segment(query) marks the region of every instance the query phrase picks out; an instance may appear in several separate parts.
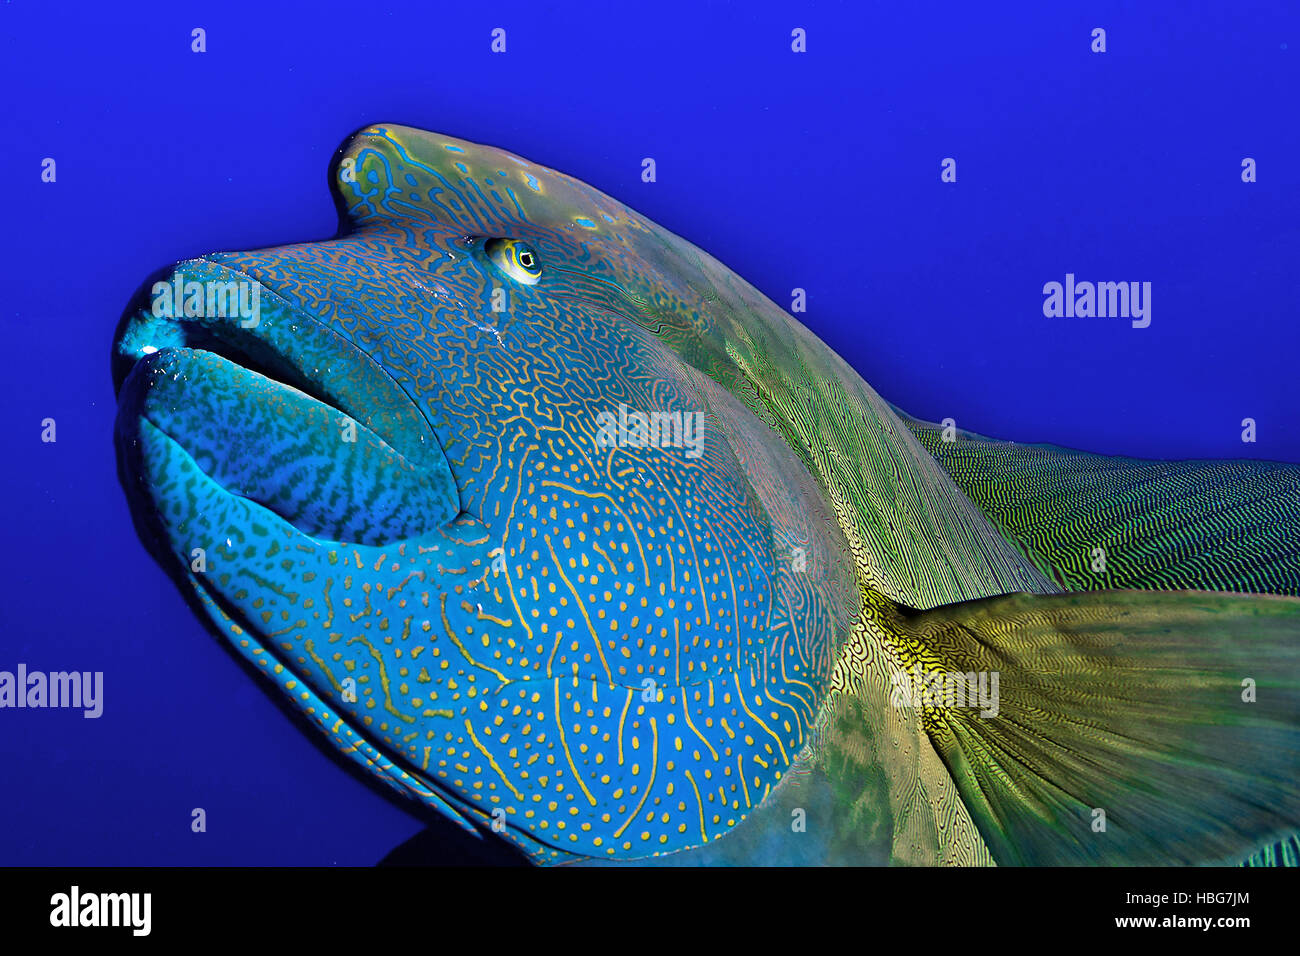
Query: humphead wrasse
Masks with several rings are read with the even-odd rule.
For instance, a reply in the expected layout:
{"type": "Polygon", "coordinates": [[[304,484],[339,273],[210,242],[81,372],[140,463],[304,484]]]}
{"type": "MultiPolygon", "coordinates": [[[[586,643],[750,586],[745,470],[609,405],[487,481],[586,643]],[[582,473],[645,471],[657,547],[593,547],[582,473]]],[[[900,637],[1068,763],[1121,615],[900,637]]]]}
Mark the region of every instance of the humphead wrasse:
{"type": "Polygon", "coordinates": [[[585,184],[497,149],[387,124],[353,135],[331,168],[344,225],[337,239],[183,261],[146,288],[122,319],[113,348],[120,472],[142,537],[224,637],[351,758],[390,786],[487,839],[508,838],[539,862],[780,863],[1157,863],[1294,861],[1299,823],[1300,467],[1252,462],[1141,462],[950,434],[899,413],[803,326],[712,257],[585,184]]]}

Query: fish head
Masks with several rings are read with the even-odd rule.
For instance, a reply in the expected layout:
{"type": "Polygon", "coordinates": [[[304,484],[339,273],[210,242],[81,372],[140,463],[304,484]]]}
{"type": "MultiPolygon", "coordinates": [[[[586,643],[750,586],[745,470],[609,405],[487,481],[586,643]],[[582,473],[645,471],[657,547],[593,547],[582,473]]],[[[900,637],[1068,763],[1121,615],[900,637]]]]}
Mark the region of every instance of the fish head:
{"type": "Polygon", "coordinates": [[[774,306],[718,262],[584,183],[499,150],[396,125],[363,129],[340,149],[330,173],[344,228],[331,240],[189,259],[148,282],[120,322],[114,345],[119,470],[142,535],[236,651],[254,663],[348,755],[396,789],[478,831],[501,833],[544,861],[580,856],[627,860],[702,845],[739,824],[781,780],[809,739],[837,655],[860,610],[852,559],[829,498],[744,381],[742,343],[748,323],[776,322],[774,306]]]}

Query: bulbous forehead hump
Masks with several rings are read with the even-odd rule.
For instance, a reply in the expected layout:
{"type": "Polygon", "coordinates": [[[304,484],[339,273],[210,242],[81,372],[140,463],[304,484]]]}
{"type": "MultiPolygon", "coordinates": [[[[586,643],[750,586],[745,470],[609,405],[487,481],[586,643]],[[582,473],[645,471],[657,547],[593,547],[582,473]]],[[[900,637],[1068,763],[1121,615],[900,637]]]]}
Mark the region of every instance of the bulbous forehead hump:
{"type": "Polygon", "coordinates": [[[598,222],[625,222],[632,214],[618,202],[571,177],[494,147],[471,143],[454,137],[386,124],[363,129],[342,146],[337,166],[336,185],[358,221],[371,217],[432,221],[467,233],[509,234],[510,229],[527,223],[554,229],[592,229],[598,222]]]}
{"type": "Polygon", "coordinates": [[[335,168],[333,187],[355,228],[381,224],[408,230],[415,242],[427,242],[440,236],[505,236],[526,239],[587,269],[631,282],[653,273],[657,293],[685,302],[695,302],[712,282],[705,259],[695,248],[676,239],[610,196],[568,175],[500,149],[408,127],[385,124],[365,128],[343,145],[335,168]]]}

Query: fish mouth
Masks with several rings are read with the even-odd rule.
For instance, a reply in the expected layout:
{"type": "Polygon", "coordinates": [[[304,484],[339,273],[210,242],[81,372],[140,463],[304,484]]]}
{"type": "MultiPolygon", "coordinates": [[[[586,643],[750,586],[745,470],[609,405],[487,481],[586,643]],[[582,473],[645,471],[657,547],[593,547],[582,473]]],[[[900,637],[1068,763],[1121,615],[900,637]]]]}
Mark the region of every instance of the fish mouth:
{"type": "Polygon", "coordinates": [[[252,276],[208,259],[184,261],[145,283],[125,311],[113,342],[113,376],[118,398],[116,437],[120,474],[135,507],[143,506],[169,530],[181,525],[199,504],[177,479],[186,458],[228,495],[245,498],[317,540],[376,545],[420,537],[455,520],[461,509],[459,493],[448,462],[428,420],[397,380],[357,345],[252,276]]]}

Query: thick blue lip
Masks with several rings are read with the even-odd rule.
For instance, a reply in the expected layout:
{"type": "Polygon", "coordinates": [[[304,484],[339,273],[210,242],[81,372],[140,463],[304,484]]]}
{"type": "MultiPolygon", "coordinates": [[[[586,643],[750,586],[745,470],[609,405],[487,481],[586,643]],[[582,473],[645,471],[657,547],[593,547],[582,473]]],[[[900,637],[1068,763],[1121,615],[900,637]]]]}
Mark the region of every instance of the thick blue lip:
{"type": "Polygon", "coordinates": [[[380,546],[425,535],[456,520],[459,505],[429,470],[416,466],[374,432],[341,411],[297,389],[206,350],[170,346],[144,356],[127,378],[119,408],[118,435],[129,470],[135,475],[147,501],[172,527],[181,527],[201,509],[200,499],[181,476],[200,474],[227,494],[251,501],[316,541],[380,546]]]}
{"type": "Polygon", "coordinates": [[[134,301],[120,323],[114,342],[114,372],[121,406],[127,381],[135,366],[165,350],[179,348],[211,352],[248,371],[287,385],[355,420],[396,451],[417,470],[430,476],[453,505],[453,516],[462,509],[451,467],[425,414],[388,371],[355,344],[300,307],[291,304],[261,280],[207,258],[185,261],[159,276],[153,287],[174,285],[178,277],[201,286],[213,283],[251,286],[259,306],[256,315],[246,319],[240,314],[157,315],[149,287],[134,301]]]}

